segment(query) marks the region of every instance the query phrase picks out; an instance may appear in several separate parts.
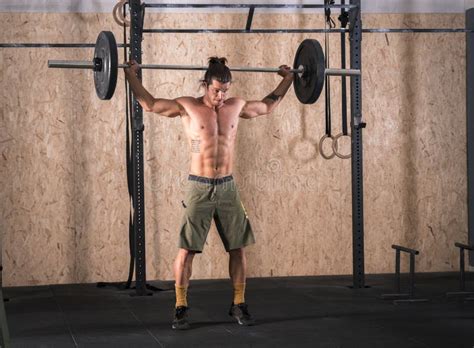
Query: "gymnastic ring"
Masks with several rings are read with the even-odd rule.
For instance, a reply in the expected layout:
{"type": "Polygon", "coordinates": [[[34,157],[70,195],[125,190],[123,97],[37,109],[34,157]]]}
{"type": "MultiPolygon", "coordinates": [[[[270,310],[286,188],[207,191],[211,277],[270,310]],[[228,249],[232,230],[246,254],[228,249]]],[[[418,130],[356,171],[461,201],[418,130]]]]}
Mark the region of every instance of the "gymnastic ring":
{"type": "MultiPolygon", "coordinates": [[[[322,136],[319,142],[319,151],[322,157],[327,160],[334,158],[335,154],[334,149],[334,139],[333,137],[326,134],[322,136]],[[330,138],[332,140],[332,144],[333,152],[331,155],[326,155],[323,151],[323,145],[324,141],[326,138],[330,138]]],[[[336,144],[336,148],[337,150],[337,146],[336,144]]]]}
{"type": "Polygon", "coordinates": [[[334,154],[338,157],[342,159],[347,159],[351,158],[351,153],[344,155],[338,152],[338,143],[339,139],[343,136],[347,136],[347,137],[351,138],[351,134],[346,134],[340,133],[333,137],[332,149],[333,147],[334,154]]]}
{"type": "Polygon", "coordinates": [[[121,0],[114,6],[113,11],[113,17],[117,24],[121,26],[129,27],[130,25],[130,21],[125,19],[125,16],[123,12],[123,8],[126,3],[128,3],[128,0],[121,0]]]}
{"type": "Polygon", "coordinates": [[[126,20],[123,12],[123,8],[126,3],[128,3],[128,0],[121,0],[114,6],[113,11],[113,15],[115,22],[121,26],[124,26],[129,27],[130,25],[130,21],[126,20]]]}

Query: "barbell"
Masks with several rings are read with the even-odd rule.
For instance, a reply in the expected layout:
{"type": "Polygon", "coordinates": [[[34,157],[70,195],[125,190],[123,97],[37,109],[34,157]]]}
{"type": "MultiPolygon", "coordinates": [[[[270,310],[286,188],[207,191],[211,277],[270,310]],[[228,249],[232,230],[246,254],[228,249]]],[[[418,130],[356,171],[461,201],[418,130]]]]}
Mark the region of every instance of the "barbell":
{"type": "MultiPolygon", "coordinates": [[[[294,58],[293,67],[290,71],[294,73],[294,85],[295,93],[299,101],[304,104],[312,104],[320,97],[324,84],[326,75],[343,76],[349,76],[360,75],[360,70],[354,69],[326,69],[324,53],[319,42],[313,39],[305,39],[299,46],[294,58]]],[[[105,100],[110,99],[113,95],[117,84],[118,68],[128,68],[128,64],[119,64],[116,40],[112,32],[108,31],[101,31],[97,37],[93,61],[48,60],[48,68],[90,69],[94,71],[94,82],[97,95],[100,99],[105,100]]],[[[141,69],[195,70],[207,70],[208,66],[140,64],[141,69]]],[[[229,67],[230,71],[245,72],[257,72],[274,73],[278,72],[280,68],[244,67],[229,67]]]]}

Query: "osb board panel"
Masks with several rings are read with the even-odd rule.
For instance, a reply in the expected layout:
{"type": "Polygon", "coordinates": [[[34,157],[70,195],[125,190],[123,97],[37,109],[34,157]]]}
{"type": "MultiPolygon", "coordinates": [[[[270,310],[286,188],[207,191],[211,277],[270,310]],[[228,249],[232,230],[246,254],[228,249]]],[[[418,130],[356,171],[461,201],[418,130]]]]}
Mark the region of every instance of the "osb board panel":
{"type": "MultiPolygon", "coordinates": [[[[381,266],[390,272],[393,262],[383,261],[384,254],[394,258],[391,243],[406,245],[421,250],[416,267],[421,271],[444,271],[458,269],[458,250],[453,245],[456,240],[467,241],[465,93],[465,41],[463,34],[426,35],[414,34],[409,35],[391,34],[387,35],[366,35],[364,46],[371,49],[364,52],[364,58],[371,68],[366,70],[364,82],[364,110],[370,124],[365,134],[366,174],[366,200],[368,208],[366,215],[367,272],[377,272],[381,266]]],[[[388,16],[385,24],[389,27],[464,27],[463,16],[388,16]]],[[[365,21],[367,28],[378,25],[372,16],[365,21]]]]}
{"type": "MultiPolygon", "coordinates": [[[[5,285],[24,285],[125,280],[128,272],[128,203],[125,170],[125,102],[122,73],[113,101],[100,101],[95,97],[92,74],[84,71],[47,70],[46,59],[91,59],[92,49],[1,49],[2,77],[2,121],[0,125],[1,176],[4,279],[5,285]]],[[[400,244],[420,249],[416,268],[421,271],[444,271],[457,269],[457,255],[452,243],[467,240],[465,140],[465,51],[463,34],[365,34],[363,41],[363,116],[368,125],[364,132],[365,242],[366,270],[371,273],[392,272],[394,265],[391,244],[400,244]]],[[[240,121],[235,173],[258,243],[248,248],[248,276],[271,276],[333,274],[350,274],[352,269],[351,191],[350,160],[323,160],[314,148],[324,132],[324,101],[304,106],[298,103],[292,89],[272,116],[240,121]]],[[[179,118],[169,119],[145,113],[145,161],[147,257],[147,278],[171,280],[189,158],[187,144],[179,118]]],[[[313,37],[323,42],[324,35],[288,34],[266,35],[168,34],[164,35],[145,35],[143,61],[176,64],[204,64],[209,55],[226,56],[232,65],[275,66],[292,63],[297,44],[304,38],[313,37]]],[[[121,30],[107,14],[1,14],[5,42],[94,42],[99,30],[113,30],[121,41],[121,30]]],[[[199,72],[146,71],[143,84],[156,96],[170,98],[182,95],[199,96],[199,72]]],[[[246,18],[241,14],[209,15],[203,14],[148,14],[145,27],[244,27],[246,18]]],[[[365,27],[463,27],[463,15],[365,15],[365,27]]],[[[227,278],[227,256],[213,226],[203,254],[195,258],[193,278],[227,278]]],[[[275,74],[235,74],[232,94],[251,99],[264,97],[279,83],[275,74]]],[[[322,16],[276,14],[254,16],[254,27],[323,27],[322,16]]],[[[340,77],[332,79],[333,133],[340,132],[340,77]]],[[[330,62],[339,65],[339,36],[332,35],[330,62]]]]}

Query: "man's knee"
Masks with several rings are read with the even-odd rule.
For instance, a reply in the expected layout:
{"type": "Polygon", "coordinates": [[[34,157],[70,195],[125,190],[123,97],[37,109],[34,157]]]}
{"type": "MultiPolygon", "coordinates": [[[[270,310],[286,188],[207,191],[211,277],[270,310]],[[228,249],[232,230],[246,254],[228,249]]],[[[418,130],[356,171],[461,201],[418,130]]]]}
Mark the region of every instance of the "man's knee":
{"type": "Polygon", "coordinates": [[[181,263],[191,263],[196,253],[197,252],[185,249],[179,249],[177,260],[181,263]]]}
{"type": "Polygon", "coordinates": [[[244,248],[241,248],[237,249],[231,250],[230,249],[229,254],[231,258],[236,258],[240,259],[244,258],[245,254],[244,248]]]}

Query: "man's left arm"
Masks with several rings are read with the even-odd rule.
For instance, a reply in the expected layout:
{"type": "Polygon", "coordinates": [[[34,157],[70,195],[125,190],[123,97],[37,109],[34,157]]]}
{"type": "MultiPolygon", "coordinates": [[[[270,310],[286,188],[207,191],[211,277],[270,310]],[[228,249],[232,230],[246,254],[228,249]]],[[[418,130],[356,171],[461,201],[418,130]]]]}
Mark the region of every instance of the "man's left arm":
{"type": "Polygon", "coordinates": [[[248,119],[269,114],[274,110],[281,101],[287,92],[291,85],[293,81],[293,73],[289,72],[290,68],[287,66],[281,66],[278,74],[283,77],[282,81],[280,83],[273,92],[265,97],[260,101],[248,101],[243,108],[240,117],[248,119]]]}

